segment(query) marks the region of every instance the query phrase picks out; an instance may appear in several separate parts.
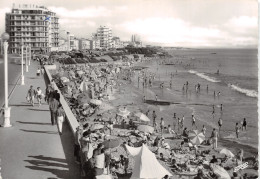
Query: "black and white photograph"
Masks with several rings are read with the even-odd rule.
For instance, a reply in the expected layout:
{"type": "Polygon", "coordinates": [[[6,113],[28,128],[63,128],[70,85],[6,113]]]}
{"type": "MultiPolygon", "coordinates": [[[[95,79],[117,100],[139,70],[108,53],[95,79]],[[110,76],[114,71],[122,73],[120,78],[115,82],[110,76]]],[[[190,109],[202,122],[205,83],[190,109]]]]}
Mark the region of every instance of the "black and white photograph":
{"type": "Polygon", "coordinates": [[[68,0],[0,0],[0,179],[251,179],[258,178],[259,121],[258,106],[258,86],[259,1],[254,0],[68,0]]]}

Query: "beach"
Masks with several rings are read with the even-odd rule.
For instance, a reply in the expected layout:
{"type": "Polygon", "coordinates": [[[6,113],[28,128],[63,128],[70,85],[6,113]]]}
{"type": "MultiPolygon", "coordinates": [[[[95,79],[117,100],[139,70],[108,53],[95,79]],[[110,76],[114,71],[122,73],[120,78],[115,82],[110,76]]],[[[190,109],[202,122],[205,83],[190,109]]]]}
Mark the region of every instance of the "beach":
{"type": "MultiPolygon", "coordinates": [[[[59,65],[59,71],[52,71],[57,84],[59,83],[59,76],[66,76],[69,80],[82,79],[79,81],[63,83],[71,85],[74,91],[79,90],[78,85],[82,86],[79,82],[85,78],[91,92],[97,93],[93,98],[93,94],[88,92],[92,98],[100,99],[101,107],[79,105],[72,100],[73,98],[82,99],[77,97],[78,92],[71,92],[76,95],[72,98],[65,84],[65,96],[71,107],[72,111],[81,125],[89,124],[94,127],[97,123],[105,124],[109,121],[115,121],[114,129],[111,138],[122,138],[126,143],[132,130],[126,126],[122,128],[122,119],[117,122],[117,115],[121,113],[123,109],[130,112],[130,117],[123,117],[125,122],[130,124],[130,120],[139,112],[146,114],[150,120],[149,125],[153,126],[152,117],[152,112],[155,111],[156,115],[156,123],[159,124],[162,117],[165,122],[165,129],[152,135],[151,143],[157,135],[165,138],[165,142],[169,144],[171,149],[178,149],[182,141],[178,139],[174,139],[173,135],[167,132],[168,124],[178,135],[182,135],[183,128],[187,128],[190,133],[194,130],[202,131],[202,125],[206,127],[205,139],[207,140],[211,138],[213,127],[219,132],[218,146],[218,150],[212,150],[212,146],[203,145],[199,147],[201,151],[206,151],[210,148],[210,153],[206,156],[205,160],[210,161],[212,156],[223,157],[219,153],[220,150],[226,148],[236,155],[243,149],[244,153],[244,159],[250,159],[258,155],[257,148],[258,142],[257,129],[257,88],[256,63],[256,51],[252,50],[244,51],[242,56],[240,50],[227,49],[217,50],[186,49],[167,51],[172,57],[159,57],[147,58],[138,62],[133,62],[130,68],[124,67],[119,63],[115,66],[111,65],[90,64],[69,66],[59,65]],[[247,121],[247,129],[243,131],[241,123],[244,117],[247,121]],[[183,126],[179,128],[177,125],[177,118],[184,119],[183,126]],[[236,137],[235,126],[236,122],[240,128],[238,138],[236,137]],[[223,121],[223,125],[219,131],[218,123],[220,117],[223,121]],[[196,119],[196,124],[192,127],[192,114],[196,119]],[[109,75],[102,76],[101,69],[105,70],[109,75]],[[103,85],[106,83],[110,84],[108,88],[103,85]],[[119,73],[115,71],[120,67],[119,73]],[[152,79],[151,82],[144,79],[152,79]],[[174,114],[177,116],[173,119],[174,114]]],[[[118,152],[117,148],[116,150],[112,151],[113,157],[119,157],[119,154],[125,154],[125,152],[118,152]]],[[[149,143],[150,150],[154,152],[157,150],[149,143]]],[[[137,138],[136,146],[138,146],[142,140],[137,138]]],[[[165,163],[161,161],[160,163],[171,171],[165,163]]],[[[187,154],[192,156],[194,155],[191,151],[187,154]]],[[[104,132],[105,136],[109,134],[104,132]]],[[[244,173],[249,171],[243,170],[244,173]]],[[[232,176],[232,169],[230,173],[232,176]]]]}

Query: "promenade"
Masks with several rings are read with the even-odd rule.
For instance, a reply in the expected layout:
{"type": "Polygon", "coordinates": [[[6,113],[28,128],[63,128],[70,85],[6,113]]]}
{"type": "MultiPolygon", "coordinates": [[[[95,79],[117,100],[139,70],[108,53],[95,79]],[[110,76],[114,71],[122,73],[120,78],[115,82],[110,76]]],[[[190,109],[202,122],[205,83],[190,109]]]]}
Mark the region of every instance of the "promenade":
{"type": "MultiPolygon", "coordinates": [[[[50,115],[48,104],[44,102],[42,106],[39,107],[37,101],[34,107],[29,104],[26,100],[26,95],[30,85],[33,85],[35,90],[39,86],[45,94],[46,85],[43,77],[36,77],[36,70],[38,66],[38,63],[32,61],[29,67],[29,72],[25,72],[25,85],[21,86],[19,82],[9,100],[9,104],[11,108],[11,123],[13,126],[9,128],[0,128],[0,143],[1,175],[3,179],[55,179],[59,178],[66,179],[75,179],[80,178],[79,166],[74,162],[73,151],[73,136],[68,124],[64,122],[64,128],[63,133],[60,137],[56,125],[52,126],[51,124],[50,115]]],[[[3,120],[1,117],[0,121],[1,125],[3,120]]]]}

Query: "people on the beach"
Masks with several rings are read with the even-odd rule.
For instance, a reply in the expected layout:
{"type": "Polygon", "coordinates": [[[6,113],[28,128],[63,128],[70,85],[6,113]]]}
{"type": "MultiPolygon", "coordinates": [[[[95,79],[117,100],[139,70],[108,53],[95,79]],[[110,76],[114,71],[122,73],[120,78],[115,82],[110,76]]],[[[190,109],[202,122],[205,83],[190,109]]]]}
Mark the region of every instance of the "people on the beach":
{"type": "Polygon", "coordinates": [[[160,126],[161,130],[161,135],[163,133],[164,125],[164,120],[165,119],[161,118],[160,126]]]}
{"type": "Polygon", "coordinates": [[[158,101],[158,97],[159,96],[155,95],[155,100],[158,101]]]}
{"type": "Polygon", "coordinates": [[[202,133],[204,134],[204,137],[206,133],[206,129],[205,125],[203,125],[202,129],[202,133]]]}
{"type": "Polygon", "coordinates": [[[235,129],[236,137],[239,138],[239,134],[240,130],[239,132],[240,126],[239,128],[239,123],[236,123],[235,129]]]}
{"type": "Polygon", "coordinates": [[[214,127],[211,135],[211,136],[213,144],[213,149],[216,149],[217,147],[218,137],[218,133],[214,127]]]}
{"type": "Polygon", "coordinates": [[[222,119],[220,117],[218,121],[219,130],[220,132],[222,125],[222,119]]]}
{"type": "Polygon", "coordinates": [[[244,118],[242,124],[242,131],[247,129],[247,123],[246,118],[244,118]]]}
{"type": "Polygon", "coordinates": [[[152,114],[153,122],[153,127],[155,127],[156,119],[157,116],[154,110],[152,114]]]}
{"type": "Polygon", "coordinates": [[[194,125],[197,129],[196,123],[195,125],[196,119],[192,113],[192,128],[194,125]]]}

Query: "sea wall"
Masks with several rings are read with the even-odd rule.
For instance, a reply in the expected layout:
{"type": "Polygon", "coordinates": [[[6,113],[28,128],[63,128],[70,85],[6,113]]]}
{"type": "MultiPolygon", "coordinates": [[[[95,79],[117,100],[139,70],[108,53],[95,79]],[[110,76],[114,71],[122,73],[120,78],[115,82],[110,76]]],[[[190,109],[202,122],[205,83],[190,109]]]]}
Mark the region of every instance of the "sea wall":
{"type": "MultiPolygon", "coordinates": [[[[56,85],[55,83],[54,88],[56,91],[57,89],[60,94],[60,102],[64,110],[66,115],[66,119],[69,124],[70,127],[72,132],[75,134],[76,130],[76,129],[79,125],[78,121],[77,120],[71,110],[63,95],[61,93],[59,89],[56,85]]],[[[45,69],[45,73],[49,83],[50,83],[51,79],[52,81],[52,77],[51,75],[50,70],[56,70],[56,65],[45,65],[44,67],[45,69]]]]}

